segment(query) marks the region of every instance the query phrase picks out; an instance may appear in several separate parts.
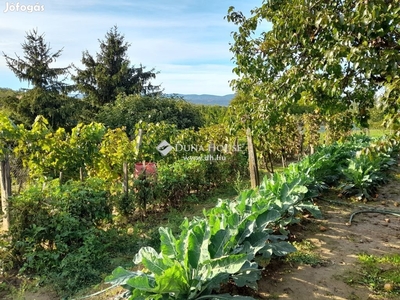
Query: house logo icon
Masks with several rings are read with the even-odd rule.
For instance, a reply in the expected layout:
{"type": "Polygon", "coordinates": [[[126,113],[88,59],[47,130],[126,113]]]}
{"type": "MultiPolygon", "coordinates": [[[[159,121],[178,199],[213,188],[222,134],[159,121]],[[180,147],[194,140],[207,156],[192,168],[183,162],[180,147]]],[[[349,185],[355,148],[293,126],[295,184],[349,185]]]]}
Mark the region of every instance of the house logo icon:
{"type": "Polygon", "coordinates": [[[167,141],[163,140],[156,148],[161,154],[162,156],[166,156],[173,148],[167,141]]]}

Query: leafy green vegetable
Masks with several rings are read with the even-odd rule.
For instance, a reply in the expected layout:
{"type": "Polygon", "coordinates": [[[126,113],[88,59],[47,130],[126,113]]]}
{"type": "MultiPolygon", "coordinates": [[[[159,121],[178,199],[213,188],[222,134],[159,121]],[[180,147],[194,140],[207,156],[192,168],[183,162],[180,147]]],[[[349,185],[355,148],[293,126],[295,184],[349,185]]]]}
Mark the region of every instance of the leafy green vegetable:
{"type": "MultiPolygon", "coordinates": [[[[140,264],[145,268],[140,272],[133,272],[125,271],[121,268],[116,269],[111,276],[106,278],[106,282],[122,285],[132,293],[130,299],[161,299],[199,299],[199,297],[212,299],[218,296],[210,296],[214,288],[218,288],[220,284],[227,281],[231,275],[240,272],[245,265],[247,272],[250,267],[255,268],[254,265],[245,264],[248,256],[244,253],[228,254],[221,250],[213,251],[213,258],[209,249],[211,233],[209,223],[204,219],[195,219],[190,222],[186,219],[181,226],[182,231],[179,238],[174,237],[170,229],[161,227],[160,231],[161,241],[161,252],[159,253],[151,247],[142,247],[134,259],[135,264],[140,264]]],[[[219,299],[232,299],[225,296],[219,299]]]]}

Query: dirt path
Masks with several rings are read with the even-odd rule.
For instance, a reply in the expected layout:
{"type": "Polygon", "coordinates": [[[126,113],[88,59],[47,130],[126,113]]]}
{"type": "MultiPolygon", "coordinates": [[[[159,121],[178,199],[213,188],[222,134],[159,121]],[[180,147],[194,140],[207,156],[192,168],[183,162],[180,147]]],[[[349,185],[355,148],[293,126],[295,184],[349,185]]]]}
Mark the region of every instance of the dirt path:
{"type": "MultiPolygon", "coordinates": [[[[352,212],[357,211],[361,207],[369,209],[373,208],[400,211],[400,207],[396,206],[395,202],[400,203],[400,179],[398,177],[380,189],[381,194],[376,201],[366,204],[340,205],[322,201],[318,203],[323,213],[324,220],[312,222],[297,234],[297,238],[306,239],[318,247],[314,250],[326,262],[319,266],[313,267],[306,265],[295,267],[285,264],[284,268],[279,268],[275,271],[267,271],[259,284],[259,296],[263,299],[296,299],[300,300],[315,299],[333,299],[338,300],[347,299],[351,300],[362,299],[386,299],[382,297],[378,297],[365,287],[359,287],[351,286],[345,283],[345,275],[352,271],[357,271],[357,254],[364,253],[378,255],[400,253],[400,218],[395,216],[380,214],[357,214],[354,218],[351,226],[346,225],[352,212]]],[[[347,201],[337,197],[336,201],[347,201]]]]}

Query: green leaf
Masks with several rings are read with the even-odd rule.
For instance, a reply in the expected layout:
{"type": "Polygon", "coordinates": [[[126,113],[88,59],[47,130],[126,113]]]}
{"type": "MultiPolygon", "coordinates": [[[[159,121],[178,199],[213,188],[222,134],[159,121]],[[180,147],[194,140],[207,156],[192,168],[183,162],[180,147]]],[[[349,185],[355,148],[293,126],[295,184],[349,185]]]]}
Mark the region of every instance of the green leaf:
{"type": "Polygon", "coordinates": [[[232,238],[233,234],[237,232],[235,229],[235,231],[229,228],[227,229],[222,229],[220,230],[214,235],[210,238],[209,252],[211,258],[215,258],[223,256],[226,254],[225,249],[225,247],[230,239],[232,238]]]}
{"type": "Polygon", "coordinates": [[[189,264],[192,268],[197,269],[198,265],[205,261],[210,259],[210,255],[208,249],[209,242],[210,236],[210,231],[208,225],[205,220],[199,222],[190,230],[188,238],[188,260],[189,264]]]}
{"type": "Polygon", "coordinates": [[[229,255],[222,257],[221,257],[204,262],[203,266],[207,265],[211,267],[211,272],[210,279],[222,273],[233,274],[239,271],[243,265],[247,260],[247,258],[246,254],[239,254],[237,255],[229,255]]]}
{"type": "Polygon", "coordinates": [[[137,276],[140,274],[139,273],[126,270],[125,269],[121,267],[117,267],[117,268],[113,270],[112,274],[106,277],[105,280],[106,283],[109,283],[113,285],[123,285],[132,277],[137,276]]]}
{"type": "Polygon", "coordinates": [[[258,264],[254,262],[246,261],[239,272],[232,275],[231,277],[235,284],[239,287],[247,286],[255,290],[258,290],[257,281],[262,278],[261,273],[262,270],[258,268],[258,264]]]}
{"type": "Polygon", "coordinates": [[[155,280],[157,285],[153,292],[163,294],[167,293],[184,294],[182,295],[188,294],[190,286],[188,283],[188,280],[186,272],[181,265],[177,261],[173,266],[169,268],[161,275],[156,275],[155,280]]]}
{"type": "Polygon", "coordinates": [[[315,205],[311,202],[310,201],[306,201],[301,203],[300,204],[296,206],[302,209],[302,210],[306,210],[311,213],[314,218],[321,219],[322,217],[322,215],[320,209],[315,205]]]}
{"type": "Polygon", "coordinates": [[[134,260],[135,264],[139,264],[141,263],[151,272],[157,275],[160,275],[172,265],[171,261],[163,258],[161,254],[160,256],[153,248],[149,247],[144,247],[139,250],[139,252],[135,255],[134,260]]]}
{"type": "Polygon", "coordinates": [[[205,211],[204,214],[208,219],[210,227],[211,233],[210,233],[212,236],[216,234],[219,231],[224,228],[224,225],[222,220],[220,219],[224,218],[224,215],[220,216],[220,215],[211,214],[207,216],[207,214],[205,211]]]}
{"type": "Polygon", "coordinates": [[[189,234],[190,233],[189,228],[189,222],[187,218],[185,218],[185,219],[180,226],[181,232],[179,239],[177,241],[177,260],[179,260],[183,262],[185,266],[189,268],[188,254],[189,234]]]}
{"type": "Polygon", "coordinates": [[[246,240],[246,242],[248,242],[256,249],[257,249],[254,254],[256,254],[258,250],[258,248],[262,248],[266,245],[265,244],[270,237],[270,235],[268,231],[273,231],[265,229],[262,231],[255,232],[249,236],[246,240]]]}
{"type": "Polygon", "coordinates": [[[163,255],[168,257],[172,259],[172,258],[176,258],[178,257],[178,253],[176,249],[176,245],[177,243],[176,239],[173,235],[171,229],[169,228],[160,227],[159,229],[161,244],[161,252],[163,255]]]}
{"type": "Polygon", "coordinates": [[[271,250],[272,248],[272,253],[277,256],[284,256],[297,250],[293,245],[288,242],[284,241],[279,241],[281,242],[277,242],[268,244],[267,245],[271,250]]]}
{"type": "Polygon", "coordinates": [[[137,289],[148,292],[153,292],[156,286],[156,282],[154,277],[151,275],[146,274],[142,273],[139,273],[135,276],[130,278],[126,281],[126,285],[130,287],[132,289],[137,289]]]}
{"type": "Polygon", "coordinates": [[[267,211],[258,216],[256,222],[257,223],[257,227],[261,228],[265,228],[269,223],[275,222],[281,217],[281,213],[277,210],[275,209],[271,209],[267,211]]]}

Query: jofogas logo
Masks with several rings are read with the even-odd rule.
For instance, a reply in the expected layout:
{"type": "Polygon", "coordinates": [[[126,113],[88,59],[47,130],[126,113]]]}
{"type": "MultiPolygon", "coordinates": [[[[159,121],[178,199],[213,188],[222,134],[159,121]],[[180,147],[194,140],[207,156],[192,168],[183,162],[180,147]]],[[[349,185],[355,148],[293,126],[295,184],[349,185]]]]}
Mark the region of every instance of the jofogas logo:
{"type": "Polygon", "coordinates": [[[22,4],[19,2],[13,3],[15,2],[5,2],[5,8],[3,11],[3,13],[12,12],[25,12],[29,13],[38,12],[42,12],[45,10],[45,6],[37,2],[34,4],[22,4]]]}
{"type": "Polygon", "coordinates": [[[241,151],[241,149],[239,145],[230,145],[226,144],[222,145],[216,145],[212,143],[209,144],[207,148],[201,145],[189,145],[177,144],[174,146],[164,140],[155,148],[162,154],[160,155],[165,156],[173,150],[174,150],[178,152],[208,152],[212,153],[217,152],[223,153],[221,152],[237,152],[241,151]]]}

